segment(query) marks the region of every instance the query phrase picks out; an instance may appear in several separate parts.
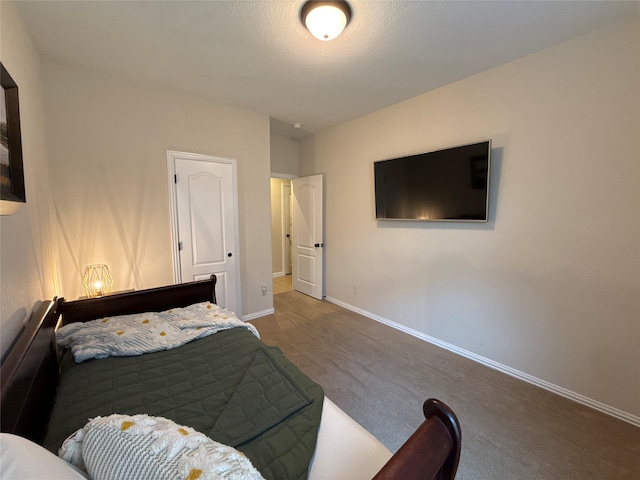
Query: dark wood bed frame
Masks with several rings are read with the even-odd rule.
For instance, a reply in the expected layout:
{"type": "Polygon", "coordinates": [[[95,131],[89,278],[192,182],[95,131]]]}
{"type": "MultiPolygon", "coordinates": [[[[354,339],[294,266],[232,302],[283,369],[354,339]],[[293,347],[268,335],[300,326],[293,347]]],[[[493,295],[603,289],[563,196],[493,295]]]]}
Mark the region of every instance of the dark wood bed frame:
{"type": "MultiPolygon", "coordinates": [[[[65,302],[64,297],[42,302],[21,333],[2,364],[0,373],[1,383],[0,428],[2,432],[16,434],[41,444],[55,396],[59,374],[59,363],[61,354],[55,342],[55,330],[65,324],[109,316],[150,311],[161,311],[205,301],[216,302],[215,291],[216,278],[213,274],[210,279],[206,280],[88,299],[65,302]]],[[[446,404],[434,399],[428,399],[422,407],[426,419],[377,474],[373,480],[451,479],[455,477],[460,456],[461,440],[460,425],[453,411],[446,404]]]]}

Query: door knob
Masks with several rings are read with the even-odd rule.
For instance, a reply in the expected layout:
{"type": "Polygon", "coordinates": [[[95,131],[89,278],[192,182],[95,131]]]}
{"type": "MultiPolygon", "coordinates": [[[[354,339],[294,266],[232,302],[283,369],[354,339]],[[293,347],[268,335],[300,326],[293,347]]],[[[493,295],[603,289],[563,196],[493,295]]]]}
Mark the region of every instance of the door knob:
{"type": "Polygon", "coordinates": [[[324,246],[324,244],[322,243],[315,243],[314,246],[316,248],[320,248],[324,246]]]}
{"type": "Polygon", "coordinates": [[[232,257],[232,253],[230,251],[227,255],[228,257],[232,257]]]}

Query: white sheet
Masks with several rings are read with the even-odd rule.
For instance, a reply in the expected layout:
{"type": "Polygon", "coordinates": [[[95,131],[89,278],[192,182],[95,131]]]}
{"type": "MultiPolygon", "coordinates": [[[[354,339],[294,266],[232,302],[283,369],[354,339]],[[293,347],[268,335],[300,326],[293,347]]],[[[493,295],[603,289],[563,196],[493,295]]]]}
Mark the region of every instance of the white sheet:
{"type": "Polygon", "coordinates": [[[310,469],[309,480],[371,480],[374,476],[391,457],[392,453],[379,441],[332,402],[325,396],[316,450],[310,469]]]}
{"type": "Polygon", "coordinates": [[[45,479],[58,480],[88,480],[87,476],[75,467],[71,465],[37,444],[19,436],[0,432],[0,480],[41,480],[45,479]]]}

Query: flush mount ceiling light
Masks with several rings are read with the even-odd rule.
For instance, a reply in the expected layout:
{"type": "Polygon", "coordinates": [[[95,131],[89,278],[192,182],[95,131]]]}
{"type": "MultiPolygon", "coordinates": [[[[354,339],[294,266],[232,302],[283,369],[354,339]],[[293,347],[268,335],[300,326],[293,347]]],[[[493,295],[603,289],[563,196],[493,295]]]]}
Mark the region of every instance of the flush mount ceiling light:
{"type": "Polygon", "coordinates": [[[328,41],[333,39],[340,35],[349,22],[351,17],[351,9],[349,5],[346,1],[326,1],[308,0],[302,7],[300,14],[302,22],[314,37],[324,41],[328,41]]]}

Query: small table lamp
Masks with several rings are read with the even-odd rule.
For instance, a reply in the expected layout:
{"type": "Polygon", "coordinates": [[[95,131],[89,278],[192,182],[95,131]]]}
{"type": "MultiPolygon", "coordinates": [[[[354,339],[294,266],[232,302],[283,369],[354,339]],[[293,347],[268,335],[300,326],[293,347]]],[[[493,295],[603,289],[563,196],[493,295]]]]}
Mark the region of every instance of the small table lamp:
{"type": "Polygon", "coordinates": [[[96,265],[90,265],[85,268],[82,284],[83,285],[83,289],[87,297],[98,297],[110,293],[113,283],[113,281],[107,265],[103,264],[98,264],[96,265]]]}

